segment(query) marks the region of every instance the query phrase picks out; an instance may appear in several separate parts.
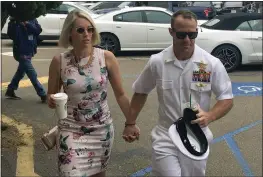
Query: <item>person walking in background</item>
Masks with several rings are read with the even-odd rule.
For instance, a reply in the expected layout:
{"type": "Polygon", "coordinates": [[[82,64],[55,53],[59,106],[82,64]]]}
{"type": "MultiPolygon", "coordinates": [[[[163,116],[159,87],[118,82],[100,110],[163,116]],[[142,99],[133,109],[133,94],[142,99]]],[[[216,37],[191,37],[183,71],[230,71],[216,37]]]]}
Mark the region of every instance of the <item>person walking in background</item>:
{"type": "Polygon", "coordinates": [[[15,92],[18,88],[20,80],[22,80],[26,73],[35,89],[42,102],[45,103],[47,98],[46,93],[43,87],[37,78],[37,73],[32,64],[32,58],[37,52],[37,39],[42,30],[41,26],[38,23],[36,19],[31,20],[23,22],[17,22],[15,19],[11,18],[8,24],[8,29],[7,33],[10,39],[13,40],[13,55],[15,59],[19,64],[16,72],[11,82],[8,86],[5,96],[8,98],[17,100],[21,98],[16,95],[15,92]]]}
{"type": "Polygon", "coordinates": [[[123,89],[119,66],[117,60],[113,54],[109,51],[94,47],[100,43],[100,36],[92,18],[83,11],[74,10],[70,12],[65,20],[59,41],[60,46],[66,48],[70,46],[74,48],[54,57],[51,62],[49,70],[48,93],[48,104],[50,108],[54,109],[56,105],[52,95],[60,92],[62,85],[64,92],[68,95],[67,110],[67,117],[63,119],[58,120],[58,137],[57,141],[58,157],[58,164],[59,176],[83,176],[104,177],[106,169],[108,165],[114,138],[114,131],[113,122],[107,101],[108,99],[107,93],[109,80],[113,90],[117,101],[125,117],[129,115],[129,100],[123,89]]]}

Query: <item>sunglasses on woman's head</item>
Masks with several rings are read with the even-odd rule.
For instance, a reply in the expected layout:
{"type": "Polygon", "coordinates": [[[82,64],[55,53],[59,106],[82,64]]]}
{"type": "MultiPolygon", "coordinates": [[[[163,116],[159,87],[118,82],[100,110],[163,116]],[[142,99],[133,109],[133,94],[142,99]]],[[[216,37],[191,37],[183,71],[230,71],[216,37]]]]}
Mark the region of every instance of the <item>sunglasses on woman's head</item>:
{"type": "Polygon", "coordinates": [[[86,29],[82,27],[77,27],[76,30],[77,33],[82,34],[86,31],[89,33],[93,33],[95,29],[93,28],[95,27],[89,27],[86,29]]]}
{"type": "Polygon", "coordinates": [[[175,32],[177,38],[180,39],[185,39],[187,35],[189,38],[190,39],[195,39],[197,37],[198,33],[199,32],[183,32],[175,31],[175,29],[172,30],[175,32]]]}

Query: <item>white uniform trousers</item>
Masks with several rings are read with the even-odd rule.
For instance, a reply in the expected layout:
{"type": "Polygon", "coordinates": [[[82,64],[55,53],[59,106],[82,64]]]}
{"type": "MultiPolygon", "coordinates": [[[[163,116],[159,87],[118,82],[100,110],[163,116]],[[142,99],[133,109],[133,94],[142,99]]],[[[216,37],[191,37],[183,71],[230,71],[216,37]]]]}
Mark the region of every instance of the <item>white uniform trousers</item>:
{"type": "MultiPolygon", "coordinates": [[[[152,130],[152,176],[165,177],[171,176],[169,177],[182,176],[205,176],[206,167],[207,159],[199,161],[191,159],[181,153],[173,143],[168,134],[168,130],[158,125],[152,130]]],[[[208,129],[210,131],[205,131],[209,144],[213,138],[212,132],[208,129]]]]}

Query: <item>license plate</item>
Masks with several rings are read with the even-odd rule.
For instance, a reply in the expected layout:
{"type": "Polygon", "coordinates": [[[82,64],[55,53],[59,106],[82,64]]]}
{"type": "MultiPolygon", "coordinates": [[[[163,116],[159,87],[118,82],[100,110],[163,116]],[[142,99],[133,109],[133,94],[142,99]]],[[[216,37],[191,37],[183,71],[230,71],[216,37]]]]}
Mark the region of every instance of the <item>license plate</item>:
{"type": "Polygon", "coordinates": [[[231,13],[236,13],[236,10],[231,10],[231,13]]]}

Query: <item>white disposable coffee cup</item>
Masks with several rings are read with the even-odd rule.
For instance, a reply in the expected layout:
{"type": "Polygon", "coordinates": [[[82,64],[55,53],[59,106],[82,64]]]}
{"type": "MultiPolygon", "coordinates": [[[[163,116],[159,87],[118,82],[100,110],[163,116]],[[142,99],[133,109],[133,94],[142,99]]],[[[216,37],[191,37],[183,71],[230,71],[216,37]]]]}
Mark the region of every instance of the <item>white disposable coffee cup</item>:
{"type": "Polygon", "coordinates": [[[67,117],[67,105],[68,95],[65,93],[58,93],[53,95],[53,99],[55,100],[56,104],[56,112],[58,119],[62,119],[67,117]]]}

